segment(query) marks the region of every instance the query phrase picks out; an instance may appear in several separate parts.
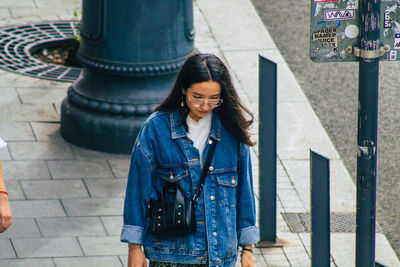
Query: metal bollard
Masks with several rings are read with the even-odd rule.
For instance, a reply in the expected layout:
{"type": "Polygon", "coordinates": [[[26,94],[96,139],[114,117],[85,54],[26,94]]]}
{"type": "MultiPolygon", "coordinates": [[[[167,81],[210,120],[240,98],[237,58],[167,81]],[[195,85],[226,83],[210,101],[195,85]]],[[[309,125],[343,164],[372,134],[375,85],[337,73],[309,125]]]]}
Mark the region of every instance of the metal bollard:
{"type": "Polygon", "coordinates": [[[328,159],[310,150],[310,175],[311,184],[310,188],[311,192],[311,267],[325,267],[330,266],[330,208],[329,163],[328,159]]]}
{"type": "Polygon", "coordinates": [[[263,247],[273,246],[276,242],[276,215],[277,217],[276,198],[277,194],[276,189],[276,175],[277,153],[277,64],[259,55],[259,213],[260,241],[256,246],[263,247]]]}

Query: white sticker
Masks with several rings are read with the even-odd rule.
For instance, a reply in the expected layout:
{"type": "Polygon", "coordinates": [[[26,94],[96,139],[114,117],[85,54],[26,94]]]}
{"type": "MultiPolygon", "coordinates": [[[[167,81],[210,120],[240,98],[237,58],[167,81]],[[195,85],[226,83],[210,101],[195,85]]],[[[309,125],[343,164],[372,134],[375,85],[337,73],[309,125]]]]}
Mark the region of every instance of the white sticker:
{"type": "Polygon", "coordinates": [[[347,0],[347,4],[346,8],[349,9],[358,9],[358,0],[347,0]]]}
{"type": "Polygon", "coordinates": [[[384,15],[384,28],[391,28],[392,26],[392,21],[389,15],[389,12],[385,12],[384,15]]]}
{"type": "Polygon", "coordinates": [[[336,9],[338,8],[336,4],[334,3],[316,3],[314,11],[313,16],[317,16],[322,9],[336,9]]]}
{"type": "Polygon", "coordinates": [[[397,51],[392,50],[391,52],[390,50],[390,54],[389,59],[391,61],[395,61],[397,58],[397,51]]]}
{"type": "Polygon", "coordinates": [[[345,29],[345,34],[347,38],[356,38],[358,36],[359,32],[359,28],[355,25],[351,24],[352,25],[348,25],[345,29]]]}
{"type": "Polygon", "coordinates": [[[324,13],[324,20],[326,21],[330,21],[345,20],[354,19],[355,15],[354,9],[339,9],[335,10],[325,10],[324,13]]]}
{"type": "Polygon", "coordinates": [[[400,50],[400,34],[395,34],[394,43],[393,48],[398,50],[399,48],[400,50]]]}
{"type": "Polygon", "coordinates": [[[396,12],[397,8],[397,5],[392,5],[394,6],[387,6],[385,10],[386,13],[396,12]]]}

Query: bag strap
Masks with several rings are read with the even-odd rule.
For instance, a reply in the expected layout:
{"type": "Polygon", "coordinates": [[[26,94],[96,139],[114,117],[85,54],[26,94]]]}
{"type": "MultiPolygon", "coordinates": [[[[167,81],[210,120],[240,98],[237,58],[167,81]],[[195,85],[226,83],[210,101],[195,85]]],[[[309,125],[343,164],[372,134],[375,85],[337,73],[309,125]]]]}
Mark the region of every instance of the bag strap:
{"type": "Polygon", "coordinates": [[[210,142],[212,142],[209,150],[207,154],[206,160],[202,170],[199,182],[192,200],[193,200],[194,207],[196,207],[199,198],[204,185],[205,180],[209,167],[210,164],[215,150],[217,141],[210,139],[209,143],[210,142]]]}

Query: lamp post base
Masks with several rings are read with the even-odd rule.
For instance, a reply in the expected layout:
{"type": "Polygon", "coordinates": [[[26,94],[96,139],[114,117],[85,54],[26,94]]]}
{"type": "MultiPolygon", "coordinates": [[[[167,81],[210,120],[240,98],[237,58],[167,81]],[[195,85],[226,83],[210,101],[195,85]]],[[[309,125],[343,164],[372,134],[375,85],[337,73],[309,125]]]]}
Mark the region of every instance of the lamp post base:
{"type": "Polygon", "coordinates": [[[61,107],[61,118],[62,122],[61,127],[61,134],[65,140],[75,145],[102,152],[122,154],[130,154],[136,137],[139,132],[141,127],[147,116],[140,117],[132,116],[115,116],[108,114],[102,114],[91,112],[89,112],[71,104],[67,98],[63,100],[61,107]]]}

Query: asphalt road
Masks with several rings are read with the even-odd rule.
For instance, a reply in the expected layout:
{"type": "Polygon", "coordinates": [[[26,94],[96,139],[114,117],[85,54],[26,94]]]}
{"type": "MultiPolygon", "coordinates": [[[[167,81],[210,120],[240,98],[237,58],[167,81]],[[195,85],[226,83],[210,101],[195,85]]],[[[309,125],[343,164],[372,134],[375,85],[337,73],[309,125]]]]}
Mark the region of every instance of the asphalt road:
{"type": "MultiPolygon", "coordinates": [[[[356,163],[357,127],[358,63],[354,62],[344,63],[313,63],[309,58],[310,12],[311,0],[286,0],[282,1],[260,0],[252,0],[259,14],[279,49],[292,70],[320,120],[342,158],[354,180],[356,176],[356,163]]],[[[380,226],[400,257],[400,125],[400,62],[380,62],[380,75],[378,129],[378,143],[377,154],[378,158],[377,181],[377,219],[380,226]]]]}

